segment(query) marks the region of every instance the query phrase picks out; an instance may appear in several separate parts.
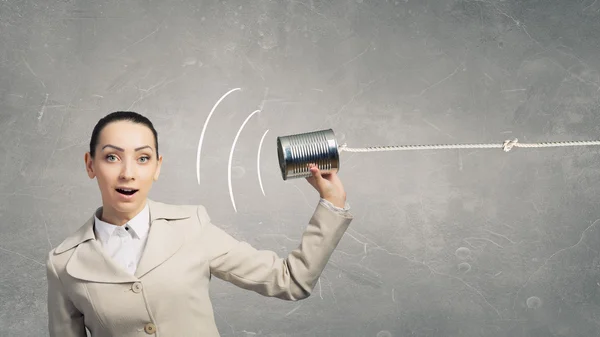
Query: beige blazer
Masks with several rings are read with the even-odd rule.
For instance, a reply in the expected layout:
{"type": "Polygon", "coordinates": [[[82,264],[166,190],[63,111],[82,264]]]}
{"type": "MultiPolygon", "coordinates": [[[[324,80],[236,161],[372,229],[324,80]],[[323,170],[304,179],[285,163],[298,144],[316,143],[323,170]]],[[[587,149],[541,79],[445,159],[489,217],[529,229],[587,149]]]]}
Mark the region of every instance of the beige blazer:
{"type": "Polygon", "coordinates": [[[219,336],[214,319],[212,306],[209,296],[209,282],[212,275],[259,294],[295,301],[309,296],[328,260],[351,221],[352,216],[343,217],[319,203],[301,239],[300,245],[285,258],[281,258],[271,251],[255,249],[247,243],[235,239],[213,224],[203,206],[191,205],[178,206],[148,200],[151,224],[147,243],[135,275],[129,274],[104,253],[100,243],[96,240],[93,228],[94,220],[93,216],[76,232],[49,253],[47,263],[49,330],[51,337],[86,337],[85,326],[89,329],[94,337],[158,336],[162,337],[219,336]]]}

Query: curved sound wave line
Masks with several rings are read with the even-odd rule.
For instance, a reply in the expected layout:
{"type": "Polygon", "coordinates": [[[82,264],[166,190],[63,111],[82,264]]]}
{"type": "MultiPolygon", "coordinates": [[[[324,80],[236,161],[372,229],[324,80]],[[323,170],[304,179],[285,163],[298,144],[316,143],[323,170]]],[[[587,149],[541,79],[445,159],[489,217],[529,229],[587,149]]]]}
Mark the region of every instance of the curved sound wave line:
{"type": "Polygon", "coordinates": [[[256,110],[250,114],[245,120],[240,127],[235,137],[230,151],[228,163],[228,184],[230,197],[234,208],[234,210],[237,214],[237,211],[232,191],[231,174],[233,153],[239,136],[245,125],[253,115],[260,111],[261,110],[256,110]]]}
{"type": "Polygon", "coordinates": [[[264,188],[263,187],[261,178],[260,167],[260,157],[262,145],[266,135],[267,134],[269,130],[266,130],[261,139],[259,144],[257,156],[257,172],[259,184],[262,192],[263,196],[265,196],[264,188]]]}
{"type": "Polygon", "coordinates": [[[200,184],[200,163],[201,149],[203,140],[206,130],[209,121],[212,115],[221,101],[231,93],[238,90],[241,90],[241,88],[234,88],[229,91],[222,96],[214,105],[209,114],[204,124],[201,134],[198,146],[197,155],[197,163],[196,168],[197,180],[199,186],[200,184]]]}

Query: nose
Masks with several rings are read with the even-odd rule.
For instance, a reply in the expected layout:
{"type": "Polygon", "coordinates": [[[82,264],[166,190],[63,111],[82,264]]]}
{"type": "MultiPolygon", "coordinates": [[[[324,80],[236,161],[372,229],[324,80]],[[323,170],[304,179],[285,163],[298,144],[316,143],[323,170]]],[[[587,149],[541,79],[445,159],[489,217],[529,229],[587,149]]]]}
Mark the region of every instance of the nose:
{"type": "Polygon", "coordinates": [[[130,160],[124,160],[122,166],[120,174],[120,179],[127,180],[131,180],[135,178],[135,164],[130,162],[130,160]]]}

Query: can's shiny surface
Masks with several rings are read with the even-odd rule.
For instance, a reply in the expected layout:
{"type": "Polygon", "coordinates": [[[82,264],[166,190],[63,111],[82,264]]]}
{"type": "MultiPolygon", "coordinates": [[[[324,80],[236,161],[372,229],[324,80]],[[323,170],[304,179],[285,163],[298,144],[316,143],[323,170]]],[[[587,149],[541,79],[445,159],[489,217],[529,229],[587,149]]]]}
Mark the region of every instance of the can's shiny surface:
{"type": "Polygon", "coordinates": [[[284,180],[290,179],[307,177],[311,175],[308,164],[312,163],[316,164],[323,173],[339,172],[339,157],[338,146],[333,129],[327,129],[318,131],[279,137],[277,139],[277,146],[280,170],[284,180]]]}

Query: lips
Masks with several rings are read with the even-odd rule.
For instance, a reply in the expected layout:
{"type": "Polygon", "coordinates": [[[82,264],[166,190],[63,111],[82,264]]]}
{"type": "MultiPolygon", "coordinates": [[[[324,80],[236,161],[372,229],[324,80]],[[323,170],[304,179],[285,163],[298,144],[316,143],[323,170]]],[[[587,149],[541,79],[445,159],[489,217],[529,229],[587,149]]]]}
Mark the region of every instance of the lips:
{"type": "Polygon", "coordinates": [[[135,194],[138,190],[139,189],[125,188],[116,188],[116,191],[121,194],[130,196],[131,195],[135,194]]]}

